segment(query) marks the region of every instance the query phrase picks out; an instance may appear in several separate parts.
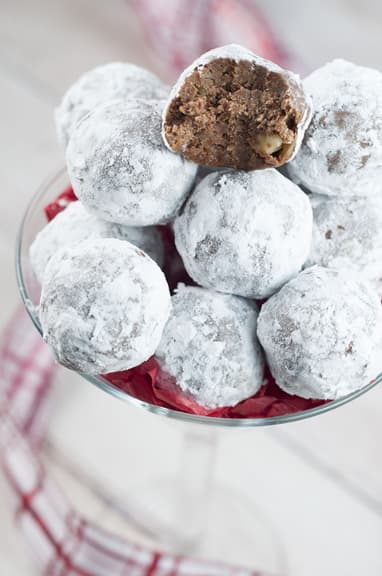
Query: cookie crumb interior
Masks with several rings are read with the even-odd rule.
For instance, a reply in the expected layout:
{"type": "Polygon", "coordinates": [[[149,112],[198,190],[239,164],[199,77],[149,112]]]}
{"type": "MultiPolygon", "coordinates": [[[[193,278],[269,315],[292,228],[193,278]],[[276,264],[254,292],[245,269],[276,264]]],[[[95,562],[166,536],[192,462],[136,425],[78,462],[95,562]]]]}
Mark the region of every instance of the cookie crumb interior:
{"type": "Polygon", "coordinates": [[[190,160],[203,165],[248,170],[280,166],[292,156],[296,141],[298,125],[302,115],[301,109],[296,108],[296,96],[292,94],[291,85],[287,76],[248,61],[236,61],[226,58],[218,58],[194,70],[192,74],[186,78],[178,94],[171,103],[167,111],[164,126],[165,134],[170,147],[190,160]]]}

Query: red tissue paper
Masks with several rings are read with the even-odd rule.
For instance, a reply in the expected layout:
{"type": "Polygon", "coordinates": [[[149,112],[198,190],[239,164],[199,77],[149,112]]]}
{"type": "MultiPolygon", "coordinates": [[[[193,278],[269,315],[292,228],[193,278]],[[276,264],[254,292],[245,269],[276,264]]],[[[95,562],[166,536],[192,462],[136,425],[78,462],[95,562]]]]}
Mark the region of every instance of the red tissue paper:
{"type": "Polygon", "coordinates": [[[46,206],[44,210],[48,221],[50,221],[55,218],[56,215],[65,209],[68,205],[70,203],[77,200],[77,198],[71,186],[68,186],[62,193],[58,195],[56,199],[46,206]]]}
{"type": "Polygon", "coordinates": [[[256,394],[232,407],[224,407],[216,409],[208,409],[199,405],[188,395],[183,392],[176,383],[176,379],[161,370],[154,356],[140,366],[127,371],[104,375],[105,379],[115,387],[140,400],[156,405],[196,415],[225,418],[260,418],[275,417],[307,410],[321,405],[327,402],[322,400],[310,400],[290,395],[280,389],[274,381],[267,368],[264,384],[256,394]]]}

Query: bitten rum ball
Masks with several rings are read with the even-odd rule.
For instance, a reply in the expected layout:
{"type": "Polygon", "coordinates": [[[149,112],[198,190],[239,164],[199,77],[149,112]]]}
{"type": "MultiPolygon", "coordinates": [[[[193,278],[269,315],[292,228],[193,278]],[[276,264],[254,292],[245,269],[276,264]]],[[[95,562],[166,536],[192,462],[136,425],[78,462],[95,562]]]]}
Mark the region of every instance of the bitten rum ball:
{"type": "Polygon", "coordinates": [[[163,137],[170,149],[197,163],[207,166],[249,170],[280,166],[287,162],[296,154],[311,116],[311,103],[298,76],[272,63],[257,56],[245,48],[233,44],[211,50],[197,59],[181,75],[171,92],[163,117],[163,137]]]}

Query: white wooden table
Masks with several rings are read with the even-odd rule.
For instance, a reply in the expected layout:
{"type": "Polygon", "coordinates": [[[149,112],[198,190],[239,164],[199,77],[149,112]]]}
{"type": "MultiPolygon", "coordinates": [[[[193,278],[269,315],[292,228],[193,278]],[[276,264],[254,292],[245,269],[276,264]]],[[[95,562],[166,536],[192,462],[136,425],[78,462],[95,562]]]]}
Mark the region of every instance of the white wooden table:
{"type": "MultiPolygon", "coordinates": [[[[259,489],[262,493],[262,507],[273,519],[287,547],[290,572],[293,576],[354,576],[358,575],[379,576],[382,572],[382,478],[379,436],[382,432],[382,387],[350,405],[316,419],[285,427],[263,430],[224,431],[218,463],[218,476],[253,497],[259,489]]],[[[4,324],[19,300],[14,277],[13,258],[16,229],[26,203],[40,182],[63,163],[63,155],[56,142],[51,110],[66,86],[83,71],[99,63],[115,59],[126,59],[156,69],[155,61],[142,43],[139,29],[125,0],[32,0],[0,0],[0,293],[3,304],[0,309],[0,327],[4,324]]],[[[52,434],[54,443],[72,454],[74,465],[79,454],[90,470],[99,469],[100,458],[104,462],[105,484],[124,493],[134,484],[134,469],[146,467],[149,475],[155,462],[146,458],[152,441],[158,448],[166,441],[169,449],[160,466],[169,472],[173,468],[179,446],[177,431],[166,422],[117,402],[68,374],[62,388],[65,399],[56,415],[52,434]],[[127,471],[119,455],[110,450],[109,438],[125,429],[127,423],[140,439],[141,452],[133,469],[127,471]],[[83,430],[81,414],[86,406],[88,429],[83,430]],[[97,419],[101,411],[105,416],[102,430],[97,419]]],[[[290,1],[260,0],[261,4],[274,20],[274,26],[305,63],[308,70],[335,56],[341,56],[382,68],[382,55],[380,51],[381,9],[376,1],[342,1],[335,4],[329,0],[290,1]]],[[[8,503],[9,493],[0,477],[0,573],[6,576],[34,576],[33,562],[11,522],[8,503]]],[[[83,491],[74,488],[70,496],[106,525],[113,526],[113,521],[95,507],[94,500],[83,491]]],[[[134,441],[126,439],[126,458],[137,453],[134,441]]]]}

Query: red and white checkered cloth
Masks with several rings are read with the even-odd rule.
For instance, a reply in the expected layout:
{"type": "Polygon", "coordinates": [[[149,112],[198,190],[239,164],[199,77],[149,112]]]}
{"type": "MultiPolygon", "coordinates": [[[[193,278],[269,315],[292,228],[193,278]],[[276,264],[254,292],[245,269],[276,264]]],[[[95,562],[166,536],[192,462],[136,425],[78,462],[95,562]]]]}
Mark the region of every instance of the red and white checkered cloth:
{"type": "Polygon", "coordinates": [[[24,310],[20,310],[12,320],[3,335],[0,347],[0,463],[14,495],[15,520],[33,546],[43,574],[49,576],[261,576],[257,571],[241,568],[236,568],[194,559],[156,552],[136,545],[104,530],[83,518],[79,512],[73,509],[61,491],[47,475],[41,462],[39,452],[42,446],[48,420],[50,392],[56,367],[52,355],[35,328],[24,310]]]}
{"type": "Polygon", "coordinates": [[[268,23],[263,17],[253,0],[131,0],[133,5],[141,19],[146,36],[147,42],[151,45],[164,68],[169,70],[170,78],[176,76],[198,56],[209,49],[222,45],[232,43],[239,43],[247,47],[257,54],[272,60],[282,65],[286,65],[290,59],[272,32],[268,23]]]}

